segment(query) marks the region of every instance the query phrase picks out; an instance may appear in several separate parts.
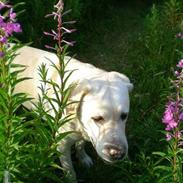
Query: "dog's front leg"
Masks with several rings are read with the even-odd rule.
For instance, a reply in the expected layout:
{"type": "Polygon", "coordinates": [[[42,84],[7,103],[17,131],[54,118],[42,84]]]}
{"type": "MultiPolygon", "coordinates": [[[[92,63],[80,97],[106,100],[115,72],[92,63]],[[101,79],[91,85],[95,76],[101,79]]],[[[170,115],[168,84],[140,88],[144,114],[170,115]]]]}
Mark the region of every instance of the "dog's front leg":
{"type": "Polygon", "coordinates": [[[77,183],[77,180],[73,165],[72,166],[71,153],[71,145],[66,141],[62,141],[64,142],[61,142],[58,148],[59,152],[61,152],[60,160],[61,164],[67,175],[66,175],[69,180],[73,183],[77,183]]]}
{"type": "Polygon", "coordinates": [[[76,144],[75,144],[77,156],[80,162],[85,166],[89,168],[90,167],[93,165],[93,162],[91,158],[86,152],[84,148],[85,142],[84,140],[79,140],[81,141],[76,142],[76,144]]]}

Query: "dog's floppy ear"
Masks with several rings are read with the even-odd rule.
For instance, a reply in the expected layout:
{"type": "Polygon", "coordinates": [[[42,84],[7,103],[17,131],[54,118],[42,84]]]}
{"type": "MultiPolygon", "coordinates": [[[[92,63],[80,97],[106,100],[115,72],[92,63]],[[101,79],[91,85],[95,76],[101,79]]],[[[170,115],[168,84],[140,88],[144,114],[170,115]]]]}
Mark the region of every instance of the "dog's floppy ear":
{"type": "Polygon", "coordinates": [[[71,113],[76,114],[77,118],[80,119],[80,107],[81,107],[84,96],[85,96],[89,93],[91,89],[91,85],[90,85],[88,80],[87,79],[83,79],[85,80],[79,81],[76,83],[74,85],[70,100],[74,102],[75,103],[67,107],[67,113],[71,113]]]}
{"type": "Polygon", "coordinates": [[[113,71],[111,73],[118,77],[121,81],[122,79],[122,82],[124,82],[128,88],[129,91],[131,92],[132,91],[134,86],[133,85],[130,81],[128,77],[126,75],[113,71]]]}
{"type": "Polygon", "coordinates": [[[90,89],[91,91],[91,86],[88,80],[86,79],[79,81],[78,82],[74,84],[73,90],[71,96],[71,100],[73,101],[77,101],[79,102],[83,97],[84,96],[89,93],[90,89]]]}

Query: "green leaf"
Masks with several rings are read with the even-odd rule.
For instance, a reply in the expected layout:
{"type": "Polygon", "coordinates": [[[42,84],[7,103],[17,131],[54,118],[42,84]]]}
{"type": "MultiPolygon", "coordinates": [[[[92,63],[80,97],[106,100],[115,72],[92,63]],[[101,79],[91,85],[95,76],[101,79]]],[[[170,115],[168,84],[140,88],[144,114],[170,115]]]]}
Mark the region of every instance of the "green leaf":
{"type": "Polygon", "coordinates": [[[165,157],[166,155],[166,153],[160,152],[154,152],[151,154],[160,156],[162,157],[165,157]]]}
{"type": "Polygon", "coordinates": [[[24,77],[22,78],[16,79],[12,84],[13,89],[18,83],[19,83],[26,80],[33,79],[30,77],[24,77]]]}
{"type": "Polygon", "coordinates": [[[161,170],[165,171],[170,172],[172,171],[172,167],[161,165],[157,166],[153,169],[156,170],[161,170]]]}
{"type": "Polygon", "coordinates": [[[56,136],[56,140],[58,143],[58,145],[60,141],[64,139],[64,138],[70,134],[75,132],[76,133],[75,131],[69,131],[67,132],[60,133],[56,136]]]}

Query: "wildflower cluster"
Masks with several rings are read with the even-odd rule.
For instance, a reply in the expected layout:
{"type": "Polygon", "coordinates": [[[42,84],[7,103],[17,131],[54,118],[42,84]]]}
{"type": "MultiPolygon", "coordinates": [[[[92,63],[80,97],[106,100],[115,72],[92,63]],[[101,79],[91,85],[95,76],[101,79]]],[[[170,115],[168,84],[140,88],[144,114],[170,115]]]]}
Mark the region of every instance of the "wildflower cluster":
{"type": "Polygon", "coordinates": [[[6,16],[3,16],[0,12],[0,57],[3,57],[4,55],[3,48],[3,44],[4,46],[7,42],[7,39],[14,33],[22,32],[22,30],[20,24],[16,22],[16,14],[13,10],[13,8],[9,5],[6,4],[2,2],[0,2],[0,11],[1,11],[7,8],[8,10],[8,12],[6,16]]]}
{"type": "Polygon", "coordinates": [[[63,46],[62,43],[63,43],[69,46],[73,46],[75,42],[76,41],[66,41],[63,36],[65,35],[63,34],[69,34],[76,31],[76,29],[69,29],[64,27],[63,25],[68,24],[72,24],[76,22],[74,21],[63,22],[62,17],[67,14],[72,10],[65,11],[63,14],[64,5],[63,0],[59,0],[57,4],[53,7],[57,10],[56,11],[51,13],[51,14],[46,15],[46,19],[48,17],[54,17],[54,20],[57,20],[57,30],[51,30],[51,32],[44,32],[45,35],[53,37],[53,39],[57,41],[58,45],[57,46],[59,47],[55,48],[54,47],[47,45],[45,45],[46,48],[55,50],[59,53],[60,52],[61,54],[63,50],[63,46]]]}
{"type": "Polygon", "coordinates": [[[177,65],[178,70],[175,71],[176,79],[172,82],[174,86],[176,89],[176,97],[173,97],[176,99],[171,98],[166,106],[166,107],[163,118],[162,120],[166,127],[165,128],[166,132],[167,130],[166,137],[167,142],[173,138],[180,140],[182,136],[182,131],[179,129],[180,127],[181,122],[183,122],[183,103],[181,91],[181,86],[183,83],[183,59],[181,59],[177,65]]]}

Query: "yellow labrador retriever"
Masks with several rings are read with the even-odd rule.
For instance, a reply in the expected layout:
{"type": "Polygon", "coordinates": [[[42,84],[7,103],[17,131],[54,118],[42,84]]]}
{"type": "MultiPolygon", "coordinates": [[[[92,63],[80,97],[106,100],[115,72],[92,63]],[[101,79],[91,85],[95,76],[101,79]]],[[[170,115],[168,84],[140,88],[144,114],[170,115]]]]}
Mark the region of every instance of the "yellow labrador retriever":
{"type": "MultiPolygon", "coordinates": [[[[91,158],[86,153],[84,149],[84,141],[91,141],[98,155],[104,160],[111,163],[124,158],[128,151],[128,145],[125,133],[125,127],[129,111],[129,91],[132,91],[133,86],[125,75],[115,72],[107,72],[97,68],[92,65],[84,63],[72,58],[66,69],[69,70],[75,70],[69,79],[68,84],[77,83],[76,87],[73,91],[70,100],[77,101],[81,101],[66,111],[70,112],[74,110],[78,113],[77,117],[72,121],[65,124],[59,131],[62,132],[73,130],[78,132],[70,134],[64,141],[61,141],[58,150],[64,154],[60,158],[63,169],[67,170],[72,179],[72,182],[77,182],[75,172],[72,165],[71,158],[71,146],[75,144],[77,155],[81,162],[87,166],[91,166],[93,164],[91,158]]],[[[18,51],[19,55],[15,59],[15,63],[26,65],[27,69],[21,74],[24,76],[33,78],[32,79],[24,81],[17,86],[16,91],[28,93],[33,98],[35,103],[37,99],[39,91],[38,86],[40,86],[40,79],[38,73],[38,68],[42,63],[46,63],[49,69],[47,77],[59,82],[58,73],[50,66],[49,59],[56,63],[59,61],[55,54],[34,48],[25,46],[18,51]]],[[[30,109],[34,107],[30,102],[23,104],[30,109]]],[[[71,57],[66,57],[66,61],[71,57]]]]}

